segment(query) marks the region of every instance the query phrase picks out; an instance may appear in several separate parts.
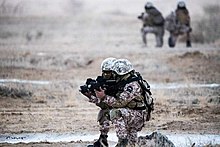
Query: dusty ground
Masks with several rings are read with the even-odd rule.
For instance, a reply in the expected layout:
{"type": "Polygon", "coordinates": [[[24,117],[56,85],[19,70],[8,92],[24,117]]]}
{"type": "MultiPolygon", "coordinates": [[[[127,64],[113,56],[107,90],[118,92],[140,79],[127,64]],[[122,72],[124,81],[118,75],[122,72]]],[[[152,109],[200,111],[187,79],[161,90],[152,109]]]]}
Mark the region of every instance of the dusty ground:
{"type": "MultiPolygon", "coordinates": [[[[8,95],[0,90],[0,133],[45,132],[58,132],[91,133],[98,134],[98,125],[96,119],[99,108],[89,102],[78,92],[79,86],[83,84],[88,77],[95,77],[100,74],[100,64],[105,57],[128,58],[133,64],[135,69],[140,72],[149,83],[154,85],[161,84],[177,83],[186,84],[205,84],[220,83],[220,47],[209,44],[193,44],[193,48],[186,48],[184,43],[179,42],[175,48],[168,48],[167,41],[168,31],[164,38],[165,44],[163,48],[155,48],[154,36],[148,36],[149,43],[147,47],[142,44],[139,31],[141,24],[136,17],[142,12],[145,1],[137,2],[124,0],[120,2],[114,0],[105,2],[98,0],[90,2],[89,0],[79,1],[66,0],[61,3],[58,0],[53,3],[40,1],[36,6],[31,5],[34,1],[23,1],[22,5],[22,9],[17,17],[5,16],[0,16],[0,79],[15,79],[36,81],[38,80],[51,82],[45,85],[26,83],[18,83],[10,82],[0,83],[2,87],[11,87],[20,90],[26,90],[32,94],[23,97],[19,97],[15,95],[8,95]],[[34,8],[27,9],[29,5],[34,8]]],[[[155,110],[152,115],[152,119],[147,123],[143,131],[147,133],[157,130],[166,132],[201,133],[220,134],[220,87],[206,88],[193,88],[189,86],[188,88],[172,89],[164,89],[152,88],[152,92],[155,99],[155,110]]],[[[196,0],[188,4],[192,15],[196,19],[202,12],[202,5],[206,2],[196,0]],[[196,2],[201,2],[201,8],[195,7],[196,2]]],[[[42,145],[45,146],[73,146],[86,145],[87,142],[55,143],[20,144],[20,146],[42,145]]],[[[169,7],[154,1],[164,14],[168,14],[169,7]]],[[[170,4],[175,6],[175,0],[170,4]]],[[[115,131],[112,125],[112,131],[115,131]]]]}

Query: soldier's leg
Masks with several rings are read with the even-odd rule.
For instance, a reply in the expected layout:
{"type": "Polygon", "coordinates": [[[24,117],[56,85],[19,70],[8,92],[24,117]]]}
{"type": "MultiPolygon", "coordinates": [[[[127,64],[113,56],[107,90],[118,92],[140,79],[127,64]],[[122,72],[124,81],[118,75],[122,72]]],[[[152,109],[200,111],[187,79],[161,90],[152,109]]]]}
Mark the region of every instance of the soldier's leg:
{"type": "Polygon", "coordinates": [[[100,124],[100,133],[103,135],[107,135],[109,131],[110,127],[110,123],[109,120],[106,120],[101,123],[100,124]]]}
{"type": "Polygon", "coordinates": [[[110,125],[109,120],[104,120],[104,121],[100,123],[100,133],[101,133],[99,138],[95,143],[94,141],[94,145],[93,143],[94,147],[108,147],[108,140],[107,142],[108,135],[107,135],[109,131],[110,127],[110,125]]]}
{"type": "Polygon", "coordinates": [[[138,131],[141,131],[144,126],[145,119],[144,116],[146,114],[145,111],[131,111],[129,118],[131,118],[128,121],[128,126],[127,126],[129,131],[128,132],[128,138],[127,136],[129,143],[129,145],[132,147],[136,145],[137,145],[138,138],[137,135],[138,131]]]}
{"type": "Polygon", "coordinates": [[[109,112],[108,110],[100,110],[99,114],[98,115],[98,120],[100,127],[99,129],[101,134],[100,135],[99,139],[92,145],[95,147],[108,147],[108,144],[107,139],[108,135],[107,135],[109,131],[110,127],[109,112]]]}
{"type": "Polygon", "coordinates": [[[142,40],[145,45],[147,45],[147,38],[146,40],[147,33],[144,29],[143,27],[141,30],[141,32],[142,40]]]}
{"type": "MultiPolygon", "coordinates": [[[[118,141],[118,142],[115,147],[128,147],[128,139],[123,139],[119,138],[118,141]]],[[[130,146],[129,145],[129,147],[130,147],[130,146]]]]}
{"type": "Polygon", "coordinates": [[[155,34],[156,40],[156,47],[162,47],[163,43],[163,39],[162,41],[161,35],[160,37],[158,34],[155,34]]]}
{"type": "Polygon", "coordinates": [[[164,32],[164,28],[162,27],[158,27],[155,31],[156,43],[156,47],[162,47],[163,45],[163,40],[164,32]]]}
{"type": "Polygon", "coordinates": [[[127,131],[127,129],[126,128],[124,119],[121,117],[117,119],[114,119],[113,122],[115,127],[116,133],[116,134],[118,138],[118,142],[116,146],[117,147],[126,147],[128,144],[127,134],[128,136],[127,131]]]}
{"type": "Polygon", "coordinates": [[[129,145],[132,147],[136,147],[135,146],[137,143],[137,139],[138,139],[137,135],[137,131],[132,129],[132,130],[129,131],[128,136],[129,145]]]}
{"type": "Polygon", "coordinates": [[[176,41],[178,36],[173,34],[174,33],[170,33],[170,35],[168,39],[168,43],[169,47],[175,47],[176,41]]]}
{"type": "Polygon", "coordinates": [[[186,46],[188,47],[192,47],[191,43],[191,39],[190,32],[187,32],[186,37],[186,46]]]}
{"type": "Polygon", "coordinates": [[[192,28],[188,25],[181,25],[180,27],[180,31],[178,31],[182,34],[186,34],[186,47],[191,47],[191,42],[190,33],[192,30],[192,28]]]}
{"type": "Polygon", "coordinates": [[[117,109],[113,109],[112,111],[111,109],[110,115],[110,119],[114,125],[115,126],[116,134],[118,138],[118,142],[116,146],[117,147],[126,147],[128,145],[128,141],[127,137],[128,135],[126,127],[126,124],[124,118],[123,119],[121,111],[117,109]]]}
{"type": "Polygon", "coordinates": [[[108,144],[107,139],[108,135],[100,135],[99,139],[93,144],[93,147],[108,147],[108,144]]]}
{"type": "Polygon", "coordinates": [[[101,109],[99,112],[97,120],[98,121],[100,126],[99,128],[101,135],[107,135],[109,131],[110,127],[110,116],[109,112],[110,114],[109,110],[105,109],[101,109]]]}

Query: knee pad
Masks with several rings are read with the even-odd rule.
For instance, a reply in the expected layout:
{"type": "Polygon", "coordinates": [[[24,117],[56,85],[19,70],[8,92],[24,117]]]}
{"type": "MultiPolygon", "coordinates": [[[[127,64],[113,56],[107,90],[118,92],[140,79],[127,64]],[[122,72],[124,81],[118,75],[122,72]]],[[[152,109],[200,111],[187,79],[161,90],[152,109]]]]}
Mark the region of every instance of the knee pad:
{"type": "Polygon", "coordinates": [[[110,120],[112,120],[122,117],[122,114],[120,110],[118,109],[112,109],[110,112],[110,120]]]}

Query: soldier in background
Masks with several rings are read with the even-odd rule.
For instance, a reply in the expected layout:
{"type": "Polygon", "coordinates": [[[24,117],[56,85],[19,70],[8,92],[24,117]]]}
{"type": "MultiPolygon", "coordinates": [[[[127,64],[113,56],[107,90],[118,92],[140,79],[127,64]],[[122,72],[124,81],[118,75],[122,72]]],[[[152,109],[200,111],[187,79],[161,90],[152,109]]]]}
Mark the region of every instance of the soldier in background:
{"type": "Polygon", "coordinates": [[[189,12],[184,1],[179,1],[176,8],[175,12],[171,12],[171,14],[166,17],[165,22],[165,28],[170,32],[170,36],[168,40],[168,43],[170,47],[175,47],[176,42],[179,35],[187,34],[186,35],[186,45],[187,47],[191,47],[191,39],[190,34],[192,30],[191,26],[190,25],[190,17],[189,12]]]}
{"type": "Polygon", "coordinates": [[[142,20],[143,24],[143,28],[142,26],[141,31],[142,39],[145,45],[147,45],[147,41],[146,37],[148,33],[153,33],[155,35],[156,39],[156,47],[162,47],[163,45],[164,27],[164,19],[160,11],[159,11],[155,8],[151,2],[147,2],[145,6],[145,12],[138,16],[138,19],[142,20]]]}

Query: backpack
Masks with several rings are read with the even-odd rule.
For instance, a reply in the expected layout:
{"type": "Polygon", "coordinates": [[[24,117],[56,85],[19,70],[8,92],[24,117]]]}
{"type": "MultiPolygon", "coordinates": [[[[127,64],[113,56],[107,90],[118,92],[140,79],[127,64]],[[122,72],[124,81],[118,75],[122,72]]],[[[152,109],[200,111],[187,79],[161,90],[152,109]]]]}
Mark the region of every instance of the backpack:
{"type": "Polygon", "coordinates": [[[147,81],[143,79],[139,72],[134,72],[131,77],[131,78],[128,79],[119,83],[120,84],[116,85],[117,89],[117,93],[123,92],[124,90],[124,86],[129,83],[132,82],[137,81],[140,85],[143,92],[142,92],[144,107],[138,108],[134,108],[132,109],[139,110],[146,110],[147,114],[146,115],[146,121],[149,121],[151,114],[151,113],[154,109],[154,100],[152,96],[152,94],[150,90],[150,86],[147,81]]]}
{"type": "Polygon", "coordinates": [[[150,90],[150,86],[147,81],[143,79],[139,72],[136,72],[136,74],[139,80],[138,81],[138,82],[140,85],[143,91],[142,94],[144,98],[144,102],[147,112],[146,121],[150,121],[149,120],[151,116],[151,113],[154,109],[154,100],[152,96],[152,94],[150,90]]]}
{"type": "Polygon", "coordinates": [[[177,30],[176,17],[176,16],[175,12],[172,11],[165,19],[165,29],[170,32],[173,32],[177,30]]]}
{"type": "Polygon", "coordinates": [[[164,25],[164,19],[162,15],[156,8],[151,8],[153,9],[149,9],[147,13],[148,13],[151,18],[153,24],[157,26],[161,26],[164,25]]]}

